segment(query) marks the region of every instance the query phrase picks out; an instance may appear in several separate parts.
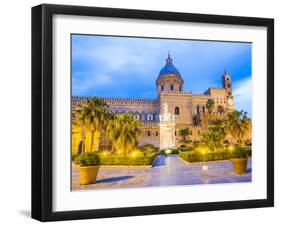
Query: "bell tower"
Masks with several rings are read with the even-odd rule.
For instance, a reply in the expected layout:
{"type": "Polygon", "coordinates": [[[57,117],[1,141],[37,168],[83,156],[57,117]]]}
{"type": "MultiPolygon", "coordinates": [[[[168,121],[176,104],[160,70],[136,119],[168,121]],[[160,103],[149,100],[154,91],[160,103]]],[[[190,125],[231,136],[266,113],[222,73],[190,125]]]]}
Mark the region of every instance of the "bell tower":
{"type": "Polygon", "coordinates": [[[224,73],[222,77],[222,88],[224,88],[226,92],[227,100],[227,107],[229,111],[232,111],[234,109],[233,102],[232,84],[231,76],[226,70],[225,68],[224,73]]]}
{"type": "Polygon", "coordinates": [[[222,77],[222,87],[226,89],[227,95],[228,96],[232,96],[232,83],[230,74],[225,70],[224,69],[224,73],[222,77]]]}

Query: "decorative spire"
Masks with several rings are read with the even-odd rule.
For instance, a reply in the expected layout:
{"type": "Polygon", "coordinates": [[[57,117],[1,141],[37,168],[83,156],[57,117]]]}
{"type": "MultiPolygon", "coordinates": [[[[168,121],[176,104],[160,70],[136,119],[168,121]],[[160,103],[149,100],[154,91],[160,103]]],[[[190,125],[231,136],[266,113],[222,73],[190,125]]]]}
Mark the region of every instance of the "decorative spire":
{"type": "Polygon", "coordinates": [[[168,64],[172,64],[173,61],[171,57],[170,56],[170,51],[168,51],[168,58],[166,60],[167,65],[168,64]]]}
{"type": "Polygon", "coordinates": [[[227,75],[228,73],[225,67],[224,69],[224,75],[227,75]]]}

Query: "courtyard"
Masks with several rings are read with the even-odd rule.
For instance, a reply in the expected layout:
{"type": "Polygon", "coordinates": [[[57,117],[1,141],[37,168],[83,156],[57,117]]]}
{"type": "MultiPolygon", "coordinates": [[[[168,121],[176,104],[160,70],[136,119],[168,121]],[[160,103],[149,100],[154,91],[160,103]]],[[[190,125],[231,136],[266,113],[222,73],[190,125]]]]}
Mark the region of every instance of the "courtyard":
{"type": "Polygon", "coordinates": [[[247,172],[246,174],[238,175],[233,172],[231,160],[188,164],[181,160],[178,155],[158,155],[154,161],[151,168],[100,168],[97,178],[96,183],[87,185],[80,185],[79,172],[79,166],[72,165],[72,190],[110,189],[117,188],[139,187],[158,186],[181,185],[209,184],[228,183],[247,182],[251,182],[252,170],[251,158],[248,159],[247,172]]]}

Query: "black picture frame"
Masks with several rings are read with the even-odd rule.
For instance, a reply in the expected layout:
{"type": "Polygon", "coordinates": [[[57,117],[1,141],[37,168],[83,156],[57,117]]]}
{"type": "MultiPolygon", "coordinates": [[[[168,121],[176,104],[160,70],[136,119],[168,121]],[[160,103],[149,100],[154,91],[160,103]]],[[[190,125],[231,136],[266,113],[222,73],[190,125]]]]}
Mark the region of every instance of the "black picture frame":
{"type": "Polygon", "coordinates": [[[71,220],[75,219],[98,218],[117,217],[143,215],[203,211],[236,209],[265,207],[270,207],[274,206],[274,19],[230,16],[196,14],[171,12],[151,11],[123,9],[57,5],[43,4],[32,8],[32,218],[43,221],[71,220]],[[139,19],[204,23],[228,25],[235,25],[258,26],[267,28],[267,95],[267,128],[267,198],[255,200],[200,203],[190,204],[173,204],[169,205],[103,209],[87,210],[79,210],[56,212],[52,211],[52,204],[53,200],[52,191],[52,95],[52,19],[54,14],[75,15],[105,17],[118,18],[139,19]]]}

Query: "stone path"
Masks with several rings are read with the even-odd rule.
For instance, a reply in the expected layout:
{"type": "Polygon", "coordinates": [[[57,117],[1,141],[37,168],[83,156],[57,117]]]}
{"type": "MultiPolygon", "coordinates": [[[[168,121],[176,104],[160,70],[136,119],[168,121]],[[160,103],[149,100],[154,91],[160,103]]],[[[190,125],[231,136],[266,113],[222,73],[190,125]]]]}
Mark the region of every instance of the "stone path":
{"type": "Polygon", "coordinates": [[[251,182],[251,158],[248,162],[248,173],[244,175],[235,175],[232,170],[232,165],[230,161],[191,164],[187,165],[176,155],[170,155],[166,157],[160,154],[155,160],[152,168],[101,168],[98,175],[97,182],[94,184],[81,186],[79,183],[79,168],[74,166],[72,168],[72,190],[88,189],[109,188],[145,187],[150,186],[186,185],[201,184],[229,183],[240,182],[251,182]]]}

